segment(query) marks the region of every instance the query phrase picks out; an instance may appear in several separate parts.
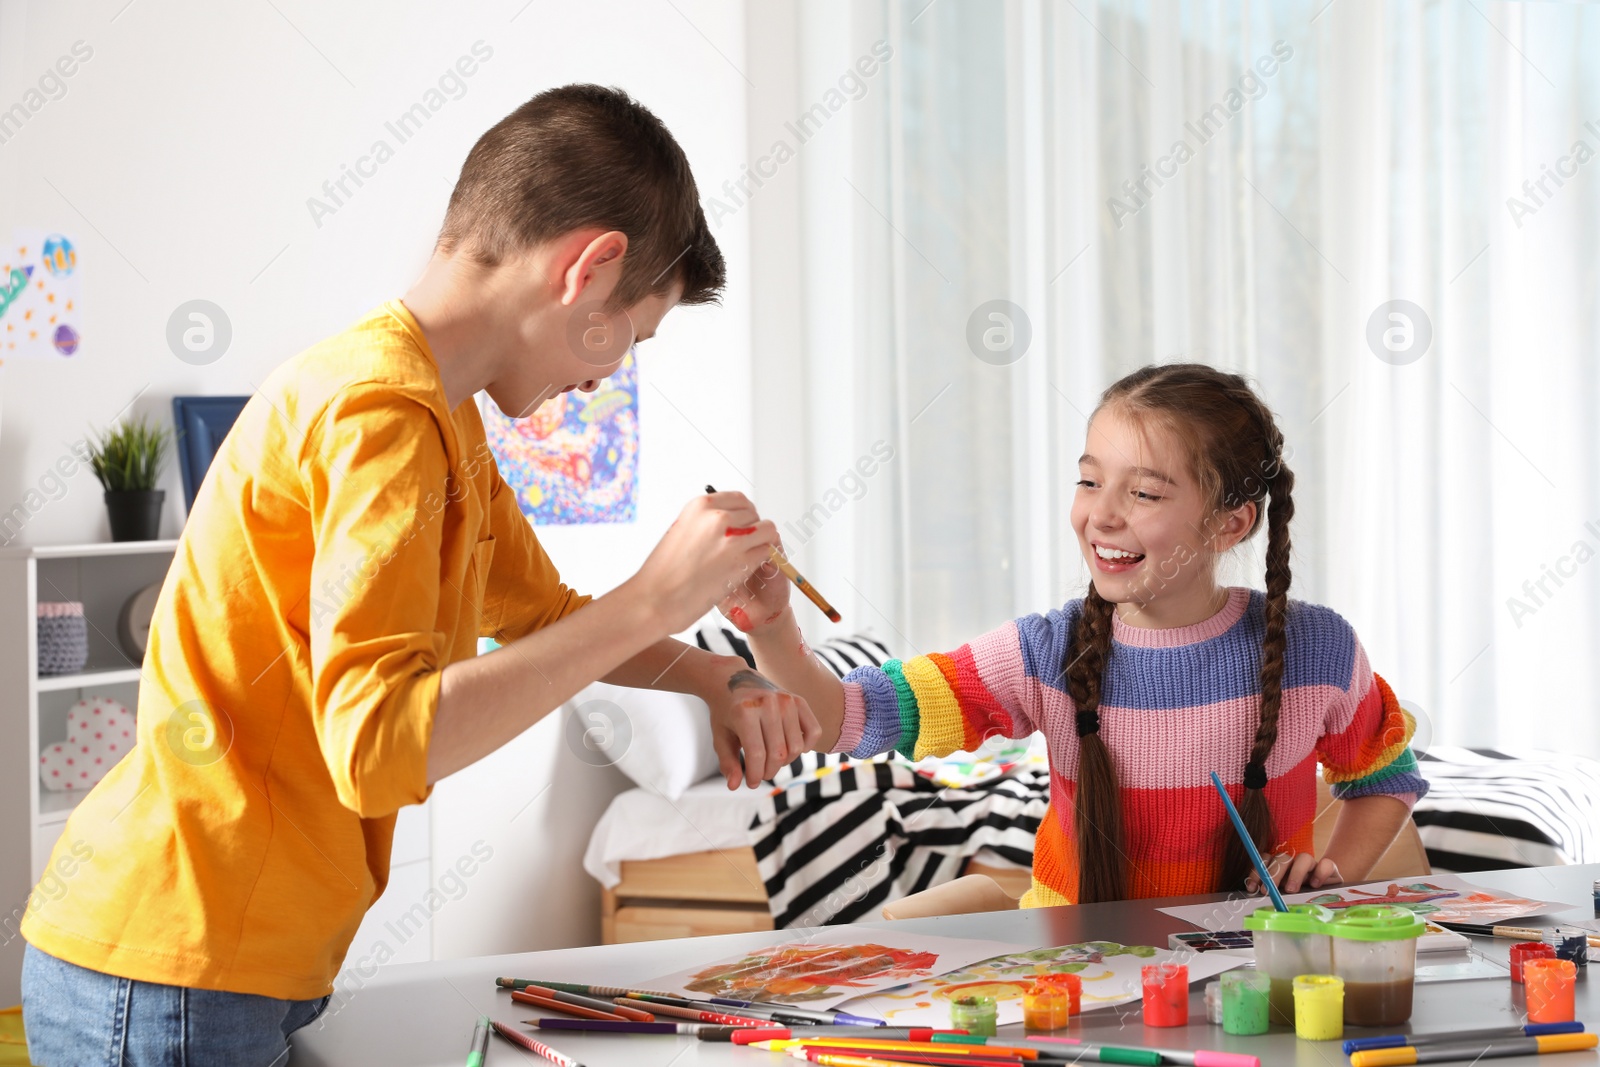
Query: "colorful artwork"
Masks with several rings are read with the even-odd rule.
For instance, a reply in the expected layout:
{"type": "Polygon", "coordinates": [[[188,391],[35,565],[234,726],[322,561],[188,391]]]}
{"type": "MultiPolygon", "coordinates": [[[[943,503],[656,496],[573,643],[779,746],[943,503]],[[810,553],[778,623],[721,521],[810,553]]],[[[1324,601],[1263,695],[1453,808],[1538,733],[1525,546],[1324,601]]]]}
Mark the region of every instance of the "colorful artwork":
{"type": "Polygon", "coordinates": [[[21,229],[15,233],[11,245],[0,253],[0,357],[23,356],[54,358],[71,357],[78,352],[81,342],[78,290],[80,277],[74,244],[64,235],[21,229]]]}
{"type": "Polygon", "coordinates": [[[525,418],[513,419],[502,413],[487,399],[481,409],[487,438],[504,480],[515,490],[521,510],[537,524],[554,525],[631,522],[635,519],[639,449],[638,386],[635,358],[629,353],[620,368],[591,395],[574,390],[547,401],[525,418]]]}
{"type": "MultiPolygon", "coordinates": [[[[1484,889],[1449,875],[1435,875],[1424,878],[1341,888],[1320,893],[1312,892],[1284,896],[1287,903],[1315,903],[1335,910],[1362,904],[1390,904],[1405,907],[1434,922],[1490,924],[1570,906],[1565,904],[1516,897],[1484,889]]],[[[1247,897],[1212,903],[1158,909],[1210,931],[1237,928],[1244,916],[1267,903],[1264,897],[1247,897]]]]}
{"type": "Polygon", "coordinates": [[[1017,947],[991,942],[886,933],[875,942],[860,942],[860,931],[821,929],[810,939],[760,947],[735,958],[645,982],[645,987],[704,999],[714,997],[793,1004],[827,1008],[847,999],[936,974],[942,968],[965,967],[1000,950],[1012,951],[1017,947]]]}
{"type": "Polygon", "coordinates": [[[1023,1021],[1022,996],[1040,975],[1055,973],[1078,974],[1082,981],[1081,1008],[1086,1011],[1125,1003],[1142,998],[1140,971],[1143,965],[1172,961],[1188,965],[1191,984],[1245,963],[1246,959],[1216,954],[1205,955],[1106,941],[1094,941],[1047,948],[1019,951],[989,958],[971,966],[852,1001],[847,1008],[851,1013],[880,1017],[897,1026],[948,1026],[950,1000],[968,995],[983,995],[996,999],[999,1025],[1023,1021]]]}

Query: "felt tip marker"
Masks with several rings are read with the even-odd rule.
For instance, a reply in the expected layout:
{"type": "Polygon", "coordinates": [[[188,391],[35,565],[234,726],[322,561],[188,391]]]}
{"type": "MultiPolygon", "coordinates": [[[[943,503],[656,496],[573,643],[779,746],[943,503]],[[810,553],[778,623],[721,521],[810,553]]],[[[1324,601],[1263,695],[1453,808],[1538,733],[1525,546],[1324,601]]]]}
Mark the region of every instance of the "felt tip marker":
{"type": "Polygon", "coordinates": [[[483,1067],[486,1056],[491,1028],[491,1019],[487,1016],[480,1016],[475,1025],[468,1056],[466,1062],[466,1067],[483,1067]]]}
{"type": "Polygon", "coordinates": [[[617,1021],[570,1018],[539,1018],[523,1021],[527,1024],[544,1029],[587,1032],[698,1035],[701,1030],[708,1028],[706,1024],[692,1023],[617,1021]]]}
{"type": "Polygon", "coordinates": [[[1585,1028],[1581,1021],[1550,1023],[1535,1023],[1517,1027],[1505,1027],[1456,1032],[1443,1032],[1431,1034],[1385,1035],[1349,1039],[1343,1042],[1343,1050],[1347,1055],[1359,1051],[1384,1048],[1411,1047],[1423,1047],[1440,1044],[1542,1036],[1555,1034],[1582,1033],[1585,1028]]]}
{"type": "Polygon", "coordinates": [[[585,1067],[578,1060],[556,1050],[532,1037],[521,1033],[507,1025],[496,1021],[491,1023],[494,1032],[506,1040],[555,1064],[559,1067],[585,1067]]]}
{"type": "Polygon", "coordinates": [[[1505,1039],[1486,1044],[1477,1043],[1412,1046],[1358,1051],[1350,1055],[1350,1067],[1405,1067],[1415,1064],[1467,1061],[1594,1049],[1600,1042],[1600,1036],[1590,1033],[1568,1033],[1543,1036],[1505,1039]]]}
{"type": "Polygon", "coordinates": [[[934,1035],[943,1033],[960,1034],[966,1031],[944,1030],[918,1027],[906,1028],[854,1026],[804,1027],[800,1028],[765,1027],[734,1030],[730,1040],[736,1044],[753,1044],[759,1042],[796,1039],[803,1040],[824,1037],[846,1037],[855,1036],[874,1039],[926,1042],[932,1040],[934,1035]]]}
{"type": "Polygon", "coordinates": [[[817,1022],[828,1025],[845,1025],[871,1027],[885,1027],[889,1024],[884,1020],[854,1015],[846,1012],[813,1010],[779,1003],[752,1001],[743,1001],[725,998],[711,997],[709,1003],[739,1008],[752,1008],[776,1012],[783,1012],[793,1016],[814,1018],[817,1022]]]}
{"type": "Polygon", "coordinates": [[[1103,1053],[1131,1052],[1141,1054],[1155,1054],[1157,1063],[1184,1065],[1188,1067],[1260,1067],[1260,1058],[1255,1055],[1220,1051],[1138,1047],[1128,1048],[1083,1041],[1071,1038],[1029,1035],[1028,1041],[1067,1045],[1073,1050],[1085,1050],[1086,1056],[1093,1051],[1101,1053],[1100,1062],[1133,1062],[1128,1060],[1107,1058],[1103,1053]]]}

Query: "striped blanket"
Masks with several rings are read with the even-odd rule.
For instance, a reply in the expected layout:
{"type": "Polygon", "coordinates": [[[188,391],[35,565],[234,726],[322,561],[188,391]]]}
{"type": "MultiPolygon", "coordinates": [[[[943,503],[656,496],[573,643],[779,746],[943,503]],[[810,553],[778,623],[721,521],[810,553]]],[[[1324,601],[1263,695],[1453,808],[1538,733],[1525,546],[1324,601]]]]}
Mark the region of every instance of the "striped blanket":
{"type": "Polygon", "coordinates": [[[1430,793],[1416,804],[1413,815],[1434,870],[1455,872],[1600,862],[1600,763],[1586,757],[1544,750],[1467,749],[1435,745],[1419,755],[1420,772],[1430,783],[1430,793]]]}

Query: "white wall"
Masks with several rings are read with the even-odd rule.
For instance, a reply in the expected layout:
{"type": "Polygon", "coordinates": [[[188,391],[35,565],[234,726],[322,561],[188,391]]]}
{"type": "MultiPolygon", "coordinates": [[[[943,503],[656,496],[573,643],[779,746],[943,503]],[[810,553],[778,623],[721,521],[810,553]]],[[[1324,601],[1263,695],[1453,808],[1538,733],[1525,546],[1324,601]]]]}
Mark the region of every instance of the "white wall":
{"type": "MultiPolygon", "coordinates": [[[[94,53],[0,150],[0,242],[18,225],[62,231],[76,239],[82,276],[84,343],[74,358],[0,364],[0,514],[20,503],[72,440],[125,407],[169,420],[173,394],[248,393],[273,366],[405,289],[424,263],[460,162],[481,132],[541,88],[581,80],[621,86],[656,112],[681,140],[704,190],[737,176],[746,154],[743,6],[736,0],[592,0],[583,4],[364,2],[219,5],[189,0],[79,3],[0,0],[0,109],[9,108],[77,40],[94,53]],[[314,222],[306,202],[385,134],[385,122],[414,104],[478,40],[494,51],[465,87],[333,214],[314,222]],[[165,326],[174,307],[196,297],[217,302],[232,321],[232,347],[211,366],[190,366],[167,350],[165,326]]],[[[632,525],[541,529],[540,536],[570,582],[598,594],[628,576],[685,501],[707,483],[750,490],[748,220],[742,212],[716,226],[732,279],[722,308],[681,309],[642,350],[640,519],[632,525]]],[[[581,944],[598,938],[597,891],[577,863],[590,823],[619,782],[585,768],[563,777],[554,722],[526,734],[515,749],[445,783],[435,797],[433,857],[450,864],[493,825],[495,858],[474,879],[477,900],[514,903],[523,916],[507,927],[498,906],[445,908],[434,922],[437,955],[581,944]],[[483,786],[508,781],[561,783],[513,823],[501,827],[517,794],[483,786]],[[515,852],[540,862],[499,862],[515,852]]],[[[29,517],[16,543],[82,542],[108,537],[99,487],[85,470],[29,517]]],[[[181,489],[175,468],[167,474],[166,536],[181,527],[181,489]]]]}

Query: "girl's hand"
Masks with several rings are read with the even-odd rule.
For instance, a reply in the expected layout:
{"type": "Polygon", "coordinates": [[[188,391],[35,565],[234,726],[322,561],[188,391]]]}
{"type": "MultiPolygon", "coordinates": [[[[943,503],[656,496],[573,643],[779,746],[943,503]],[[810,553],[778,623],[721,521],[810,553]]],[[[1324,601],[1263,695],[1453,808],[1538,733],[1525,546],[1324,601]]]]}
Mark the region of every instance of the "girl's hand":
{"type": "Polygon", "coordinates": [[[743,660],[732,659],[721,691],[706,694],[719,766],[730,789],[737,789],[741,779],[753,789],[801,753],[815,748],[821,739],[821,726],[804,699],[783,691],[759,673],[748,669],[743,660]]]}
{"type": "MultiPolygon", "coordinates": [[[[1292,894],[1307,890],[1318,889],[1342,883],[1341,875],[1334,861],[1326,857],[1319,860],[1309,853],[1296,854],[1276,853],[1266,859],[1269,873],[1283,892],[1292,894]]],[[[1257,876],[1253,873],[1246,879],[1245,888],[1248,893],[1261,894],[1265,892],[1257,876]]]]}
{"type": "Polygon", "coordinates": [[[719,604],[720,611],[744,634],[753,634],[776,626],[788,607],[791,582],[769,561],[760,565],[749,580],[736,586],[719,604]]]}
{"type": "Polygon", "coordinates": [[[761,520],[753,504],[740,492],[721,492],[692,498],[633,579],[647,603],[660,615],[667,633],[676,633],[690,626],[733,590],[736,595],[759,569],[771,569],[767,562],[770,547],[779,543],[776,527],[770,520],[761,520]]]}

